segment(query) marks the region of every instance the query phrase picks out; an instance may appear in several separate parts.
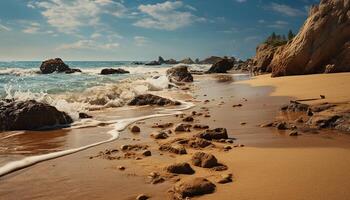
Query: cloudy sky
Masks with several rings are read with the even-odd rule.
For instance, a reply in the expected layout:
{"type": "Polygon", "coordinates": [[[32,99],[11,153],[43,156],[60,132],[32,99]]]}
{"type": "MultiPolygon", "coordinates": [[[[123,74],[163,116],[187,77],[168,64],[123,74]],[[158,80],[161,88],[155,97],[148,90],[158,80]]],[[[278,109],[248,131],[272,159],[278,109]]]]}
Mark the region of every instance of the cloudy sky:
{"type": "Polygon", "coordinates": [[[52,57],[61,57],[65,60],[151,60],[160,55],[166,58],[181,58],[189,56],[195,58],[202,58],[212,55],[226,55],[238,57],[243,59],[254,55],[256,45],[272,32],[285,33],[290,29],[297,32],[307,16],[307,11],[309,6],[318,2],[318,0],[192,0],[174,1],[146,0],[0,0],[0,60],[41,60],[52,57]]]}

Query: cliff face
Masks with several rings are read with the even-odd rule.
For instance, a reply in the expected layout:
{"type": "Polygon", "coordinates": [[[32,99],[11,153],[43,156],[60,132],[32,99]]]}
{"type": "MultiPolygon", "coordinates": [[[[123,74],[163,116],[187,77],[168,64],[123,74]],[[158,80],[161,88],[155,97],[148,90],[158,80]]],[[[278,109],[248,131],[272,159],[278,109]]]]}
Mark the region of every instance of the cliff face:
{"type": "Polygon", "coordinates": [[[271,72],[271,69],[270,64],[278,47],[272,46],[274,45],[269,45],[265,43],[263,43],[258,46],[256,50],[256,54],[254,58],[253,59],[253,64],[254,68],[253,71],[264,72],[271,72]]]}
{"type": "Polygon", "coordinates": [[[311,8],[307,19],[300,31],[292,41],[277,50],[273,57],[271,64],[273,77],[279,76],[305,74],[331,72],[339,72],[350,71],[350,0],[321,0],[320,4],[311,8]]]}

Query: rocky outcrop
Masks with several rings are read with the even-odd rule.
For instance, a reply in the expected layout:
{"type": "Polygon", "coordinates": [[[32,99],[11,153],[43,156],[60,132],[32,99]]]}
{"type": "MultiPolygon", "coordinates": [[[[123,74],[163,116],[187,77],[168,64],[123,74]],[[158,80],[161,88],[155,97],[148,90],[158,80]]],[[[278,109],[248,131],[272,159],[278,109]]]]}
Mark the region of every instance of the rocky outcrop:
{"type": "Polygon", "coordinates": [[[193,82],[193,77],[189,71],[187,66],[181,65],[183,66],[178,66],[168,69],[166,73],[170,81],[171,80],[175,80],[177,82],[193,82]]]}
{"type": "Polygon", "coordinates": [[[331,72],[339,72],[350,71],[350,0],[322,0],[318,6],[314,6],[310,9],[308,18],[299,32],[293,40],[277,50],[271,63],[273,77],[280,76],[318,73],[331,72]]]}
{"type": "Polygon", "coordinates": [[[68,65],[63,62],[61,58],[54,58],[56,59],[51,59],[43,61],[40,67],[40,70],[42,74],[48,74],[56,72],[61,73],[63,72],[68,73],[81,72],[81,70],[77,69],[71,69],[68,65]]]}
{"type": "Polygon", "coordinates": [[[214,64],[212,66],[207,72],[208,73],[227,73],[227,71],[232,69],[234,66],[234,60],[225,58],[214,64]]]}
{"type": "Polygon", "coordinates": [[[115,69],[111,68],[105,68],[107,69],[102,69],[101,71],[101,75],[105,75],[116,74],[123,74],[130,73],[130,72],[120,68],[115,69]]]}
{"type": "Polygon", "coordinates": [[[142,94],[144,95],[139,95],[133,98],[133,99],[127,104],[132,106],[136,105],[140,106],[147,105],[156,105],[160,106],[171,105],[180,105],[181,103],[177,101],[173,101],[169,99],[154,95],[150,94],[142,94]]]}
{"type": "Polygon", "coordinates": [[[201,61],[199,61],[199,64],[214,64],[218,62],[223,59],[223,58],[216,56],[213,56],[209,57],[201,61]]]}
{"type": "Polygon", "coordinates": [[[270,66],[272,60],[274,56],[274,54],[279,47],[277,46],[270,45],[266,43],[263,43],[258,46],[256,50],[256,54],[253,60],[253,64],[254,68],[253,71],[260,72],[271,72],[272,70],[270,66]]]}
{"type": "Polygon", "coordinates": [[[163,57],[159,56],[158,59],[158,63],[163,64],[165,63],[165,59],[164,61],[163,57]]]}
{"type": "Polygon", "coordinates": [[[195,63],[192,59],[188,57],[189,58],[182,59],[184,60],[179,61],[179,63],[186,64],[194,64],[195,63]]]}
{"type": "Polygon", "coordinates": [[[73,122],[72,118],[70,116],[63,112],[58,111],[56,108],[47,104],[38,102],[34,100],[22,101],[6,100],[2,100],[0,103],[0,131],[13,130],[33,130],[45,128],[53,128],[56,126],[69,124],[73,122]]]}

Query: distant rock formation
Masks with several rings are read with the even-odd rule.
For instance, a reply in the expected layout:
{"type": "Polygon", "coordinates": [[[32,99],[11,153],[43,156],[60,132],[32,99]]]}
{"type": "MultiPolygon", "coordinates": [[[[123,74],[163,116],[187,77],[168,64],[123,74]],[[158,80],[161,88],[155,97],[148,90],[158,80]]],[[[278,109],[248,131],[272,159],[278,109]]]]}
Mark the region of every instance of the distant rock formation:
{"type": "Polygon", "coordinates": [[[199,61],[199,64],[214,64],[218,62],[223,59],[223,58],[216,56],[212,56],[210,57],[205,59],[201,61],[199,61]]]}
{"type": "Polygon", "coordinates": [[[225,59],[222,59],[214,64],[212,66],[207,72],[208,73],[227,73],[227,71],[232,69],[233,68],[235,63],[234,59],[230,58],[231,59],[227,58],[223,58],[225,59]]]}
{"type": "Polygon", "coordinates": [[[151,61],[151,62],[144,64],[150,66],[160,65],[162,64],[157,61],[151,61]]]}
{"type": "Polygon", "coordinates": [[[289,75],[293,75],[319,73],[340,72],[350,71],[350,0],[322,0],[318,6],[314,6],[310,9],[308,18],[299,32],[293,40],[281,48],[278,48],[271,62],[272,72],[273,77],[289,75]]]}
{"type": "Polygon", "coordinates": [[[188,57],[189,58],[182,59],[184,60],[179,61],[179,63],[186,64],[194,64],[195,63],[192,59],[188,57]]]}
{"type": "Polygon", "coordinates": [[[63,62],[61,58],[54,58],[56,59],[51,59],[43,61],[40,67],[40,70],[42,74],[50,74],[56,72],[61,73],[63,72],[68,73],[81,72],[81,70],[77,69],[71,69],[68,65],[63,62]]]}
{"type": "Polygon", "coordinates": [[[178,64],[178,62],[174,59],[168,59],[170,60],[165,60],[165,64],[178,64]]]}
{"type": "Polygon", "coordinates": [[[166,73],[168,77],[170,80],[174,80],[178,82],[193,82],[193,77],[189,71],[187,66],[181,65],[183,66],[178,66],[168,69],[166,73]]]}
{"type": "Polygon", "coordinates": [[[102,69],[100,74],[102,75],[117,74],[123,74],[130,73],[129,71],[119,68],[115,69],[111,68],[105,68],[107,69],[102,69]]]}
{"type": "Polygon", "coordinates": [[[72,123],[73,121],[71,117],[65,113],[59,111],[54,107],[47,104],[38,102],[34,100],[23,101],[5,100],[0,100],[0,131],[13,130],[34,130],[44,128],[53,128],[58,125],[64,125],[72,123]]]}
{"type": "Polygon", "coordinates": [[[159,56],[158,59],[158,63],[163,64],[165,63],[165,59],[164,61],[163,57],[159,56]]]}

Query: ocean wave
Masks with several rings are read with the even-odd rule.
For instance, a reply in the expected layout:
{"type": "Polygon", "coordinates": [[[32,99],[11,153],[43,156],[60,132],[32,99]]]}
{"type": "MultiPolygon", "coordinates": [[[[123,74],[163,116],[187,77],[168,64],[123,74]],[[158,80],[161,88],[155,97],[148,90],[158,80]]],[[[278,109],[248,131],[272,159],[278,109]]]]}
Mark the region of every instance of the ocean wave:
{"type": "Polygon", "coordinates": [[[0,68],[0,75],[6,75],[23,76],[33,76],[39,74],[40,74],[40,70],[36,68],[30,68],[26,69],[22,68],[0,68]]]}

